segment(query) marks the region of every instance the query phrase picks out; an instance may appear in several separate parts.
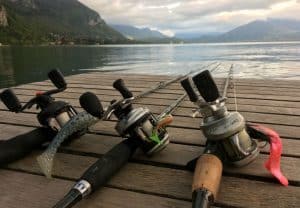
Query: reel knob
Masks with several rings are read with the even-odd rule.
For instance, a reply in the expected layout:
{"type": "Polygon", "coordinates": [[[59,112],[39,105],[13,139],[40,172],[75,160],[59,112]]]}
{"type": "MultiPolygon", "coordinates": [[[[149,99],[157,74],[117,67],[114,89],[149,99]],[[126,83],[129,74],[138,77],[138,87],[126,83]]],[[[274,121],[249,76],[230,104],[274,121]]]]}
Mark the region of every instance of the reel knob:
{"type": "Polygon", "coordinates": [[[128,98],[134,97],[133,96],[133,95],[131,91],[129,91],[127,87],[126,87],[123,79],[118,79],[113,83],[113,87],[119,91],[125,99],[128,98]]]}
{"type": "Polygon", "coordinates": [[[85,92],[87,93],[82,94],[79,99],[81,107],[85,110],[90,114],[95,117],[99,118],[103,118],[102,117],[104,113],[103,107],[100,101],[97,96],[93,93],[89,92],[85,92]]]}
{"type": "Polygon", "coordinates": [[[204,71],[194,76],[193,79],[194,82],[201,95],[207,103],[208,102],[212,102],[218,99],[220,96],[217,86],[212,77],[210,72],[207,70],[204,71]]]}
{"type": "Polygon", "coordinates": [[[0,97],[3,102],[9,110],[16,113],[21,111],[22,107],[22,106],[19,100],[15,94],[11,89],[5,89],[0,95],[0,97]]]}
{"type": "Polygon", "coordinates": [[[49,79],[50,79],[55,86],[59,89],[63,89],[67,87],[67,84],[65,80],[63,75],[59,69],[55,69],[51,70],[48,74],[49,79]]]}
{"type": "Polygon", "coordinates": [[[181,81],[181,85],[185,90],[187,92],[187,96],[188,95],[191,102],[196,102],[198,100],[198,96],[192,86],[191,81],[190,83],[190,78],[187,78],[181,81]]]}

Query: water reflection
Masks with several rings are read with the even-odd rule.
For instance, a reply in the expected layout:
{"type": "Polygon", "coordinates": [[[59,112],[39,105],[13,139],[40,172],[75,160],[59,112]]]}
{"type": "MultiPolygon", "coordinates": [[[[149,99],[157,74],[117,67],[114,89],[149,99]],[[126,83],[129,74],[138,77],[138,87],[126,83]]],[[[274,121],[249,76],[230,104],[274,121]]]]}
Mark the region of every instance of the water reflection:
{"type": "Polygon", "coordinates": [[[91,68],[95,68],[101,66],[110,60],[103,56],[103,52],[91,47],[16,47],[0,47],[0,88],[19,84],[42,80],[46,79],[47,73],[50,70],[54,68],[60,68],[66,76],[67,75],[83,72],[78,69],[91,68]]]}
{"type": "Polygon", "coordinates": [[[168,74],[183,74],[189,71],[199,68],[201,65],[215,61],[222,62],[222,67],[215,73],[219,76],[225,76],[229,66],[233,63],[235,66],[235,76],[239,77],[269,79],[279,78],[294,79],[300,79],[300,42],[292,43],[256,43],[222,44],[195,44],[173,45],[124,45],[102,46],[50,46],[28,47],[0,47],[0,88],[25,83],[42,80],[46,79],[46,75],[49,70],[53,68],[59,68],[67,75],[89,71],[108,71],[115,70],[121,73],[168,74]]]}
{"type": "Polygon", "coordinates": [[[14,79],[15,75],[13,65],[12,67],[13,60],[12,62],[12,57],[10,48],[6,48],[6,50],[2,50],[0,49],[0,87],[2,86],[6,86],[15,85],[16,83],[14,79]]]}

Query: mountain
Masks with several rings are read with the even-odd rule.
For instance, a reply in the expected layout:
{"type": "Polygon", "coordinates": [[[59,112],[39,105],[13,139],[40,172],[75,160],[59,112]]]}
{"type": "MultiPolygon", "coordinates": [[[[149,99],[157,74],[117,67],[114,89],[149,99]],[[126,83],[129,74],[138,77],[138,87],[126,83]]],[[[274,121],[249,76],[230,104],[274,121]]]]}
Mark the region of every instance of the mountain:
{"type": "Polygon", "coordinates": [[[36,43],[54,41],[77,41],[86,43],[91,42],[103,42],[107,43],[122,42],[127,40],[124,36],[107,25],[97,12],[94,11],[84,5],[77,0],[0,0],[0,42],[13,44],[26,43],[36,43]]]}
{"type": "Polygon", "coordinates": [[[265,41],[300,41],[300,21],[295,20],[279,19],[268,19],[266,20],[257,20],[244,25],[238,27],[230,31],[217,36],[206,36],[197,38],[194,42],[252,42],[256,41],[260,42],[265,41]]]}
{"type": "Polygon", "coordinates": [[[296,40],[300,40],[300,36],[298,36],[300,29],[300,21],[291,20],[269,19],[265,21],[260,20],[254,21],[242,26],[238,27],[233,30],[226,33],[218,37],[219,40],[226,41],[281,41],[296,40]]]}
{"type": "Polygon", "coordinates": [[[210,36],[211,37],[217,36],[223,33],[217,32],[202,32],[204,33],[198,32],[178,32],[180,33],[176,33],[175,36],[176,37],[183,40],[188,41],[192,41],[198,39],[200,37],[210,36]]]}
{"type": "Polygon", "coordinates": [[[164,43],[174,42],[178,42],[181,40],[167,36],[156,30],[152,30],[148,28],[139,28],[132,26],[128,25],[124,25],[110,24],[110,26],[122,34],[127,38],[131,40],[145,42],[149,42],[161,43],[166,42],[164,43]]]}

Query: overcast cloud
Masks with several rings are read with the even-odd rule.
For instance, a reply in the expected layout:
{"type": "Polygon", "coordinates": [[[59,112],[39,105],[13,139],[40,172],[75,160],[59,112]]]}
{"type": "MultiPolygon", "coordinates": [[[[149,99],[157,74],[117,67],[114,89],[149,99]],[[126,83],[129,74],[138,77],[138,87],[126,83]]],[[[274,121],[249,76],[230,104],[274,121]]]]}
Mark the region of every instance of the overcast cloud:
{"type": "Polygon", "coordinates": [[[224,32],[233,29],[233,28],[257,19],[276,18],[300,19],[300,0],[78,0],[98,12],[106,22],[116,24],[127,24],[142,27],[148,27],[162,31],[166,34],[171,35],[177,32],[199,32],[203,33],[218,32],[224,32]]]}

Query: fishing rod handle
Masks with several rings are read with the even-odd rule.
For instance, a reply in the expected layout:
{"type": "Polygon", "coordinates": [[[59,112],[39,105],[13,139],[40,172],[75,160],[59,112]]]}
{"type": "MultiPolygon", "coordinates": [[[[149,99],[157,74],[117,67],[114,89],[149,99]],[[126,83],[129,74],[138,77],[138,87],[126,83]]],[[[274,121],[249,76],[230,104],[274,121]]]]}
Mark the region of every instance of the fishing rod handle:
{"type": "Polygon", "coordinates": [[[84,180],[88,182],[91,186],[92,191],[94,191],[105,184],[117,171],[127,163],[129,159],[135,151],[137,147],[137,146],[132,139],[126,139],[115,146],[105,154],[97,161],[85,172],[81,178],[81,180],[84,180]]]}
{"type": "Polygon", "coordinates": [[[199,157],[198,161],[197,161],[195,170],[194,175],[192,188],[193,194],[193,208],[206,208],[213,204],[217,196],[222,175],[222,171],[223,167],[222,162],[217,156],[213,154],[205,153],[199,157]]]}
{"type": "Polygon", "coordinates": [[[128,91],[130,90],[126,87],[123,79],[118,79],[113,83],[113,87],[116,89],[122,94],[123,98],[129,98],[133,97],[133,95],[131,91],[128,91]]]}
{"type": "Polygon", "coordinates": [[[55,69],[51,70],[48,74],[48,77],[55,86],[59,89],[65,89],[67,86],[67,84],[62,73],[59,69],[55,69]]]}
{"type": "Polygon", "coordinates": [[[64,198],[59,201],[53,208],[70,208],[72,207],[86,196],[95,191],[102,186],[122,167],[127,163],[129,159],[135,151],[137,147],[135,143],[130,139],[126,139],[116,145],[110,150],[105,154],[88,169],[70,191],[66,194],[64,198]]]}
{"type": "Polygon", "coordinates": [[[13,112],[20,112],[22,108],[22,106],[18,98],[15,94],[12,89],[5,89],[0,95],[0,97],[3,102],[8,109],[13,112]]]}
{"type": "Polygon", "coordinates": [[[42,144],[46,142],[51,140],[55,135],[55,132],[48,128],[37,128],[27,133],[19,135],[8,140],[0,141],[0,166],[4,165],[22,158],[28,154],[35,149],[39,148],[42,144]]]}
{"type": "Polygon", "coordinates": [[[207,103],[208,102],[212,102],[218,99],[220,96],[217,86],[211,74],[208,70],[206,70],[194,76],[193,79],[194,82],[201,95],[207,103]]]}
{"type": "Polygon", "coordinates": [[[198,101],[198,96],[193,88],[189,78],[187,78],[181,81],[181,86],[183,87],[187,94],[191,102],[195,102],[198,101]]]}

